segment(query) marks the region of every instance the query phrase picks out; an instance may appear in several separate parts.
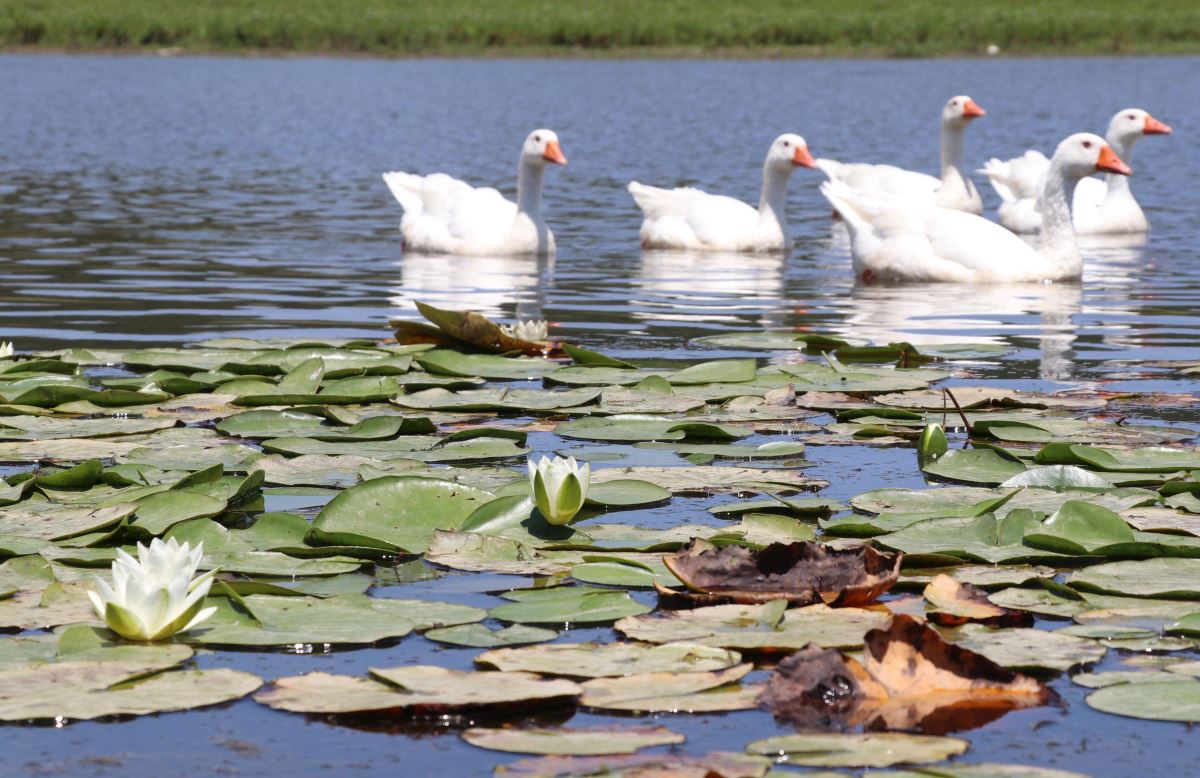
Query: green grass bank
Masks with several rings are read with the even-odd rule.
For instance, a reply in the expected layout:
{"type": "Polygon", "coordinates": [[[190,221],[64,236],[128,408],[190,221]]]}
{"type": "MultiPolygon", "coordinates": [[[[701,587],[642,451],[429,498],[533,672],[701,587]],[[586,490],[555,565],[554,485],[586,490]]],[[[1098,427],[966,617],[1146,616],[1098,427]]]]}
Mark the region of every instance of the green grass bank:
{"type": "Polygon", "coordinates": [[[306,53],[393,56],[447,55],[816,56],[890,56],[913,57],[984,54],[992,44],[1007,54],[1200,54],[1200,2],[1189,0],[747,0],[259,0],[0,0],[0,48],[15,49],[143,51],[175,48],[197,53],[306,53]]]}

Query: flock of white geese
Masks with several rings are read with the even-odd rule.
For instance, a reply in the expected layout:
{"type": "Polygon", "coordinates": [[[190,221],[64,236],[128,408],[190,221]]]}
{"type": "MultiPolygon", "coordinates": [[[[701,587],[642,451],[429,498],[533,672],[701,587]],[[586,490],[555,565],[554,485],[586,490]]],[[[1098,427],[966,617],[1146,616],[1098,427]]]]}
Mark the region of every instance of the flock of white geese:
{"type": "MultiPolygon", "coordinates": [[[[982,201],[963,163],[966,127],[986,112],[967,95],[949,99],[941,114],[941,176],[937,177],[888,165],[815,159],[801,135],[783,134],[772,143],[764,160],[762,190],[758,208],[736,199],[691,188],[664,189],[633,181],[627,186],[643,215],[640,236],[644,248],[692,251],[753,252],[787,251],[793,245],[785,217],[785,193],[796,167],[819,168],[828,178],[819,189],[849,230],[855,276],[865,283],[936,282],[1001,283],[1067,281],[1080,279],[1083,265],[1075,234],[1146,232],[1150,224],[1130,190],[1128,161],[1135,143],[1143,136],[1170,133],[1170,128],[1141,109],[1123,109],[1113,117],[1105,139],[1090,133],[1076,133],[1061,141],[1050,158],[1035,149],[1008,161],[990,159],[982,169],[1001,198],[998,224],[983,217],[982,201]],[[1041,233],[1036,248],[1017,233],[1041,233]]],[[[520,153],[515,204],[490,187],[478,188],[445,174],[384,173],[383,178],[404,211],[400,226],[405,250],[424,254],[490,255],[553,254],[555,240],[540,211],[546,165],[567,163],[556,132],[540,128],[527,136],[520,153]]]]}

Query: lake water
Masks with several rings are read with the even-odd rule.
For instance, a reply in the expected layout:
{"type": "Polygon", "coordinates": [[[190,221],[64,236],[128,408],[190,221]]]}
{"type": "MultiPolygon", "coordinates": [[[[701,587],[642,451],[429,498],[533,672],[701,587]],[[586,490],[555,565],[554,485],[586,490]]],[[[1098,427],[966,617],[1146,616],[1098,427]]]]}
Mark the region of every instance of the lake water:
{"type": "MultiPolygon", "coordinates": [[[[262,59],[0,56],[0,336],[24,350],[75,345],[177,344],[217,336],[384,337],[388,317],[415,316],[412,299],[506,318],[548,318],[559,336],[626,358],[705,356],[682,350],[688,337],[738,329],[801,327],[878,341],[1002,343],[1015,351],[977,369],[977,379],[1040,389],[1082,385],[1145,391],[1194,391],[1196,382],[1140,366],[1141,361],[1198,357],[1200,286],[1200,164],[1193,141],[1200,118],[1200,59],[683,62],[262,59]],[[1053,146],[1069,132],[1103,131],[1116,109],[1141,106],[1176,128],[1175,135],[1141,142],[1132,160],[1134,189],[1155,227],[1146,242],[1087,245],[1084,283],[988,289],[956,287],[855,288],[845,240],[831,224],[815,171],[797,171],[787,206],[797,247],[788,258],[643,254],[638,247],[639,214],[624,187],[631,178],[659,185],[694,185],[756,202],[764,150],[781,131],[802,133],[815,155],[936,170],[938,111],[952,93],[970,93],[989,113],[968,131],[969,162],[1053,146]],[[402,257],[397,228],[400,212],[378,176],[384,170],[442,171],[512,193],[518,145],[530,129],[557,129],[570,166],[548,171],[545,210],[560,246],[555,261],[402,257]]],[[[226,708],[119,722],[7,731],[4,774],[254,774],[347,775],[397,768],[411,775],[480,774],[508,758],[462,744],[452,730],[361,730],[274,712],[244,700],[226,708]]],[[[1102,716],[1084,706],[1082,690],[1062,677],[1054,683],[1066,706],[1018,712],[971,734],[970,761],[1025,762],[1123,777],[1152,767],[1162,774],[1191,774],[1200,751],[1189,728],[1102,716]]],[[[444,647],[414,636],[392,647],[322,655],[223,653],[200,664],[240,667],[269,678],[315,669],[349,673],[419,661],[466,669],[476,651],[444,647]]],[[[883,484],[921,485],[910,451],[821,448],[810,455],[835,498],[883,484]]],[[[763,712],[664,719],[689,736],[685,750],[742,749],[747,741],[784,731],[763,712]]],[[[494,605],[487,593],[520,580],[453,574],[380,593],[494,605]]],[[[605,628],[572,632],[571,639],[610,639],[605,628]]],[[[575,725],[613,720],[579,713],[575,725]]],[[[990,213],[998,198],[980,182],[990,213]]]]}

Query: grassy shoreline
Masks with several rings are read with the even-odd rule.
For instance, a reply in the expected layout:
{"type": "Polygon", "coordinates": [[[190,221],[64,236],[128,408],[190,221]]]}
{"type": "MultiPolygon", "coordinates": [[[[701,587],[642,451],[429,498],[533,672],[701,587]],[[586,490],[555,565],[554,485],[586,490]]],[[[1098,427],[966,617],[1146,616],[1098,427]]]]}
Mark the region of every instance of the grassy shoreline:
{"type": "Polygon", "coordinates": [[[917,57],[986,55],[992,45],[1005,55],[1200,54],[1200,4],[1190,0],[1060,0],[1054,3],[1025,0],[842,0],[835,5],[819,0],[762,0],[740,5],[718,0],[444,0],[436,4],[411,0],[24,0],[6,0],[0,7],[0,50],[212,54],[322,54],[400,57],[441,56],[702,57],[917,57]]]}

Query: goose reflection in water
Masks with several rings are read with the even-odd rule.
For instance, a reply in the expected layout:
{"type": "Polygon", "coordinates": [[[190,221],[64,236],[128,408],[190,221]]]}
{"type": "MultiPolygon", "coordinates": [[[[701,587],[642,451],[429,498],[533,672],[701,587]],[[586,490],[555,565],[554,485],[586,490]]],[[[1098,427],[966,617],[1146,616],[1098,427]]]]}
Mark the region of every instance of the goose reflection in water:
{"type": "Polygon", "coordinates": [[[632,281],[641,298],[633,300],[634,316],[646,320],[685,322],[704,326],[725,323],[745,323],[747,313],[759,314],[758,323],[765,328],[781,326],[782,322],[771,321],[777,317],[782,318],[786,307],[780,304],[785,298],[784,278],[787,256],[782,253],[687,252],[683,251],[647,250],[642,252],[637,277],[632,281]]]}
{"type": "Polygon", "coordinates": [[[491,318],[544,319],[545,293],[554,262],[553,257],[515,256],[453,256],[406,253],[400,261],[401,283],[391,289],[390,302],[403,310],[403,315],[417,317],[414,302],[419,301],[436,307],[475,311],[491,318]]]}
{"type": "Polygon", "coordinates": [[[851,307],[845,319],[834,326],[834,333],[848,339],[869,341],[880,344],[907,341],[917,346],[956,343],[1003,345],[1011,342],[1013,337],[1037,339],[1039,346],[1039,377],[1050,380],[1068,380],[1073,376],[1078,325],[1073,318],[1082,311],[1082,286],[1076,283],[1057,284],[984,285],[952,284],[889,286],[856,286],[846,302],[851,307]]]}

